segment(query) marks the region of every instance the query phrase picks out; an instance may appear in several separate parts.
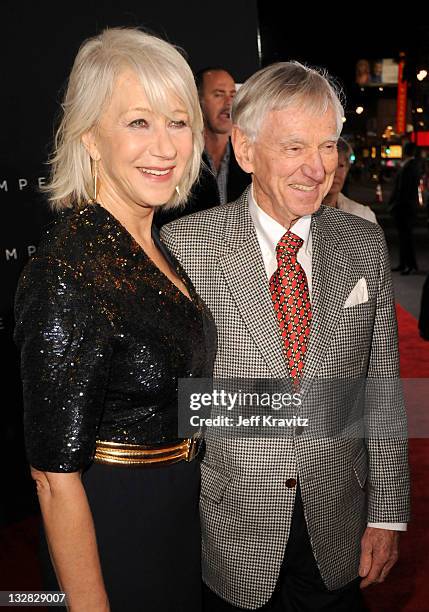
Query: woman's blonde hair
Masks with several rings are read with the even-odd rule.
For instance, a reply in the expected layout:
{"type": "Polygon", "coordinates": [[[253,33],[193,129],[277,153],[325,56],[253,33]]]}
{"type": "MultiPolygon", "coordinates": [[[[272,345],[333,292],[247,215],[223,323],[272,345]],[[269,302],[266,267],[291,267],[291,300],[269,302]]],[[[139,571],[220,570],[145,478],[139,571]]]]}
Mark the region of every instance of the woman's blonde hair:
{"type": "Polygon", "coordinates": [[[185,59],[174,46],[163,40],[137,29],[125,28],[112,28],[105,30],[99,35],[85,41],[80,47],[70,74],[62,108],[62,118],[55,137],[54,150],[50,160],[51,174],[49,183],[45,188],[53,208],[58,209],[74,206],[81,207],[94,198],[94,187],[90,156],[82,141],[82,136],[97,124],[103,111],[111,97],[115,80],[124,69],[132,69],[140,79],[151,108],[167,116],[171,115],[170,99],[173,94],[185,105],[193,135],[193,152],[176,191],[164,208],[173,208],[185,203],[191,188],[199,174],[204,143],[203,138],[203,121],[193,74],[185,59]]]}

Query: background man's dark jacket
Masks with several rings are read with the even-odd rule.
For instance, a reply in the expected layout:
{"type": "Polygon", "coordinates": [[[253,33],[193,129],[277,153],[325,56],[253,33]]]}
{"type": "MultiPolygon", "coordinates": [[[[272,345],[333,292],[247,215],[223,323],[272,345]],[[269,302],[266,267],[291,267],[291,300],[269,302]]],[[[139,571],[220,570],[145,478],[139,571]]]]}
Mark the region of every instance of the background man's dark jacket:
{"type": "MultiPolygon", "coordinates": [[[[176,210],[165,212],[160,211],[156,218],[156,225],[160,227],[172,221],[189,214],[207,209],[220,204],[220,197],[216,178],[210,168],[209,162],[205,151],[202,157],[204,164],[199,178],[192,189],[191,196],[184,209],[176,210]]],[[[251,175],[244,172],[238,164],[236,160],[232,146],[231,145],[228,171],[227,188],[227,202],[234,201],[239,198],[245,189],[251,183],[251,175]]]]}
{"type": "Polygon", "coordinates": [[[420,160],[413,158],[406,162],[397,174],[392,194],[389,202],[392,215],[396,217],[415,217],[419,206],[418,197],[418,188],[422,172],[420,160]]]}

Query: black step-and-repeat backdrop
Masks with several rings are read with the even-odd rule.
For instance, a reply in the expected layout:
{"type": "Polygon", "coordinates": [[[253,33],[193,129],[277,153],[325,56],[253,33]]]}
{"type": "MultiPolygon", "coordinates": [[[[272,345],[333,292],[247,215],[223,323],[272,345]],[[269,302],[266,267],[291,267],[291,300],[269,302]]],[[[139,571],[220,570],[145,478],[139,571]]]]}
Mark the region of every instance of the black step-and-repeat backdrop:
{"type": "Polygon", "coordinates": [[[240,83],[258,68],[257,23],[256,0],[217,0],[212,3],[199,0],[148,2],[137,0],[110,1],[38,2],[25,5],[9,0],[2,5],[2,39],[0,51],[1,85],[0,107],[1,111],[0,195],[1,209],[0,238],[0,262],[2,289],[0,296],[0,345],[3,380],[1,391],[0,459],[7,482],[3,484],[0,500],[0,524],[25,516],[35,505],[22,443],[22,407],[17,356],[12,340],[13,324],[13,298],[19,274],[30,256],[35,252],[44,227],[50,221],[50,212],[38,189],[46,182],[47,173],[46,160],[52,143],[54,124],[66,79],[81,41],[109,26],[138,26],[162,36],[185,50],[190,64],[195,71],[209,65],[224,65],[240,83]]]}

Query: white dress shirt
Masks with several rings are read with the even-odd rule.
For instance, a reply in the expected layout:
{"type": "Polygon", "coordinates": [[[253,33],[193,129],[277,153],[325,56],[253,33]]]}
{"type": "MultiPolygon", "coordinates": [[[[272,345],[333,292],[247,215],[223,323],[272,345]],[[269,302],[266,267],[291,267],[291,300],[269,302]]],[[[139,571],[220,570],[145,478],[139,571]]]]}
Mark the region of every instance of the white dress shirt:
{"type": "MultiPolygon", "coordinates": [[[[254,197],[252,185],[248,195],[249,212],[253,222],[260,247],[268,281],[277,268],[276,246],[280,239],[288,229],[271,217],[258,206],[254,197]]],[[[309,291],[311,298],[312,278],[312,241],[310,227],[311,229],[311,215],[307,215],[298,219],[291,228],[292,232],[303,240],[303,244],[297,254],[297,259],[306,274],[309,291]]],[[[368,523],[369,527],[388,529],[398,531],[406,531],[407,527],[407,523],[368,523]]]]}
{"type": "Polygon", "coordinates": [[[347,197],[343,194],[339,192],[337,200],[337,208],[344,211],[366,219],[372,222],[377,224],[377,219],[374,213],[369,206],[363,205],[347,197]]]}

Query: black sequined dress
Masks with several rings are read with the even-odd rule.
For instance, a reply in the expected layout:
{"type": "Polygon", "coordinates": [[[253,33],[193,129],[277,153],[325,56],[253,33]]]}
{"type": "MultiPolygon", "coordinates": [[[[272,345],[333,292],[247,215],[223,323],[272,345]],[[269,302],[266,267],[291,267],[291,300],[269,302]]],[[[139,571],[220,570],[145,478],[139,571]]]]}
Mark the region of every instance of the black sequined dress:
{"type": "Polygon", "coordinates": [[[94,519],[103,574],[113,612],[144,611],[151,612],[200,612],[200,536],[198,510],[199,461],[149,468],[107,466],[92,462],[96,440],[138,444],[163,444],[177,442],[177,399],[178,377],[210,377],[215,353],[216,334],[212,316],[198,296],[184,271],[154,235],[154,239],[187,287],[192,299],[188,299],[154,264],[123,226],[101,206],[95,204],[78,211],[63,213],[23,272],[17,291],[15,339],[21,351],[26,445],[30,464],[41,470],[55,472],[83,471],[83,480],[94,519]]]}

